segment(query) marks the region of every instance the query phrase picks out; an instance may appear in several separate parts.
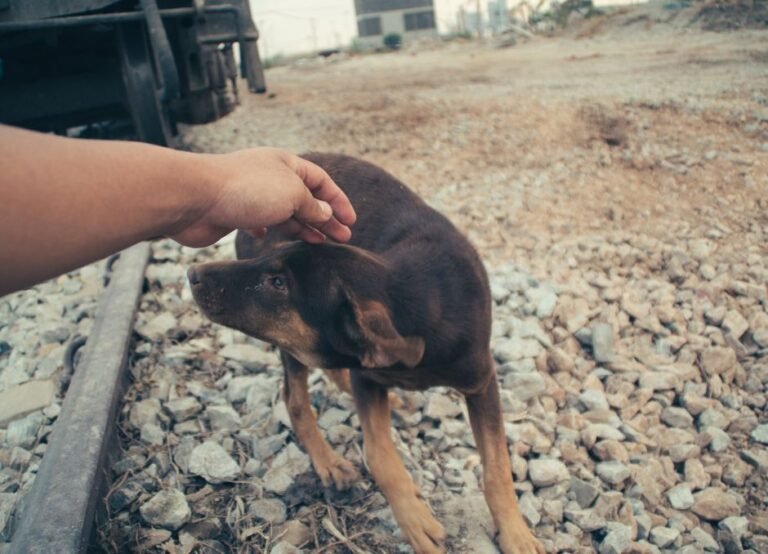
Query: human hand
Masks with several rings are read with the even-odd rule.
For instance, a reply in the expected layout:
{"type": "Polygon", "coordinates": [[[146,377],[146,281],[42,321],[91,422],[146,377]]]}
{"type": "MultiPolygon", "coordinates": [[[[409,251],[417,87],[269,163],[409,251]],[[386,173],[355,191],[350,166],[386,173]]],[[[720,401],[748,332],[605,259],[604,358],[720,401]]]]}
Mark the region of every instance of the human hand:
{"type": "Polygon", "coordinates": [[[257,236],[264,235],[269,227],[279,228],[286,235],[314,243],[322,242],[327,237],[340,242],[347,242],[351,236],[349,226],[355,222],[356,215],[347,197],[322,168],[289,152],[271,148],[254,148],[223,155],[206,155],[205,199],[191,217],[184,217],[169,236],[184,245],[197,247],[209,245],[235,229],[243,229],[257,236]]]}

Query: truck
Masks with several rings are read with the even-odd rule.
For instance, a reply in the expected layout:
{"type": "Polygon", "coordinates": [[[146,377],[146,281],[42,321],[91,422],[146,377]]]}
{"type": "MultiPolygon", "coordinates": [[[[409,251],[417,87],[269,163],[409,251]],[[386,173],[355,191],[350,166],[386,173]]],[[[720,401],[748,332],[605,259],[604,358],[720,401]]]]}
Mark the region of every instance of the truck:
{"type": "Polygon", "coordinates": [[[179,146],[177,123],[199,124],[214,121],[232,111],[238,102],[238,75],[245,79],[249,93],[262,93],[267,90],[258,48],[258,32],[253,22],[247,0],[0,0],[0,123],[60,134],[132,138],[155,144],[173,147],[179,146]]]}

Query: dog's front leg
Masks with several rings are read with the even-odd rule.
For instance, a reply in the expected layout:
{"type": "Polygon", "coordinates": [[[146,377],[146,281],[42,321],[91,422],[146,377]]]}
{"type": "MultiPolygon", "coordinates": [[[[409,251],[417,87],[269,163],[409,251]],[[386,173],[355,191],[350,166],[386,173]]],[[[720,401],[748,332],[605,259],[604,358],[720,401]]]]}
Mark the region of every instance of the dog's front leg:
{"type": "Polygon", "coordinates": [[[312,409],[308,391],[308,368],[290,355],[281,351],[281,357],[285,371],[284,392],[284,398],[294,432],[312,460],[313,465],[324,486],[328,487],[333,483],[339,491],[347,488],[360,477],[353,465],[333,451],[320,432],[312,409]]]}
{"type": "Polygon", "coordinates": [[[519,510],[513,483],[510,461],[504,429],[497,381],[495,375],[488,382],[484,390],[477,394],[465,395],[472,429],[480,453],[484,471],[484,493],[495,523],[499,531],[499,543],[504,554],[544,554],[545,550],[531,533],[519,510]]]}
{"type": "Polygon", "coordinates": [[[365,380],[352,371],[352,383],[356,405],[364,436],[364,448],[367,462],[375,481],[384,494],[403,533],[417,554],[432,554],[445,552],[442,546],[445,536],[444,528],[434,517],[425,503],[397,453],[391,437],[390,408],[387,389],[377,384],[365,380]]]}

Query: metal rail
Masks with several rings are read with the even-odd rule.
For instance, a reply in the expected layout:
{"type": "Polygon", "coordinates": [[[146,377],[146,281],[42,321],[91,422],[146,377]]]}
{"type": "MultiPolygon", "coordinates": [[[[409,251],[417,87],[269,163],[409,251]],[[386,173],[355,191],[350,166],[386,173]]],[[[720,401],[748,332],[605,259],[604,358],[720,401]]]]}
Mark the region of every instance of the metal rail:
{"type": "Polygon", "coordinates": [[[88,551],[92,539],[97,508],[104,496],[108,476],[105,469],[109,454],[116,446],[115,417],[127,384],[125,368],[135,314],[142,291],[144,272],[149,257],[150,247],[148,243],[142,243],[124,251],[99,306],[96,321],[89,337],[83,359],[74,376],[31,491],[23,501],[21,521],[10,546],[10,554],[71,554],[88,551]]]}

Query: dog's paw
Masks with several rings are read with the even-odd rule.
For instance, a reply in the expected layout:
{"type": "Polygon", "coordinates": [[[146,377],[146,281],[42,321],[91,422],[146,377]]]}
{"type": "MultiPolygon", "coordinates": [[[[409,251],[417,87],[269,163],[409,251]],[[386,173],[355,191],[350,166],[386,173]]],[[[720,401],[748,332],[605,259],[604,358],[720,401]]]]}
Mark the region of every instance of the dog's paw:
{"type": "Polygon", "coordinates": [[[443,527],[434,517],[426,504],[416,498],[411,502],[400,504],[395,510],[395,514],[404,536],[411,545],[416,554],[441,554],[445,552],[443,545],[446,535],[443,527]]]}
{"type": "Polygon", "coordinates": [[[533,535],[527,526],[524,523],[522,526],[518,526],[513,530],[501,534],[499,541],[503,554],[547,554],[543,547],[533,535]]]}
{"type": "Polygon", "coordinates": [[[353,483],[359,479],[359,473],[352,463],[334,454],[326,459],[315,463],[315,469],[322,482],[325,487],[335,486],[336,489],[341,491],[349,488],[353,483]]]}

